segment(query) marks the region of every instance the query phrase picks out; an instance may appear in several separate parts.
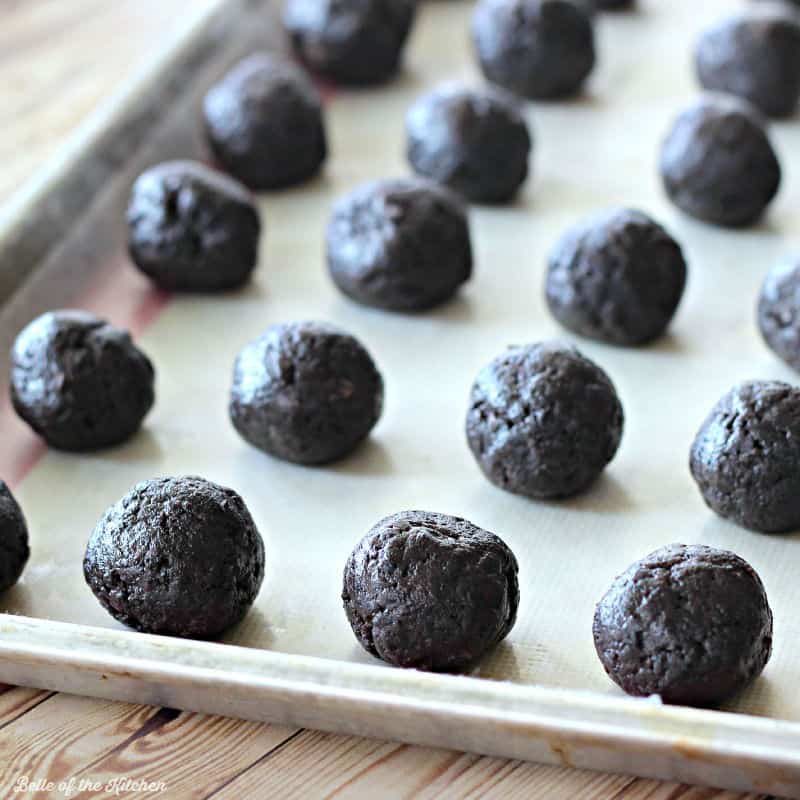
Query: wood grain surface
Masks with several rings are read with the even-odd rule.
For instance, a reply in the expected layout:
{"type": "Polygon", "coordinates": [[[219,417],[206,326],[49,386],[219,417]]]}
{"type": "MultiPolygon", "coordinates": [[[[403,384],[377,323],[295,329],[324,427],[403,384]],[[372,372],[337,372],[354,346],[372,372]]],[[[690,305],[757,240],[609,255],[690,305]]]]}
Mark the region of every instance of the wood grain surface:
{"type": "MultiPolygon", "coordinates": [[[[720,791],[524,763],[147,707],[88,699],[23,688],[0,686],[0,796],[80,797],[259,798],[422,798],[449,797],[532,798],[664,800],[731,800],[742,796],[720,791]],[[13,793],[27,782],[28,794],[13,793]]],[[[0,80],[4,101],[0,109],[0,204],[52,154],[94,106],[111,96],[121,78],[174,36],[186,0],[0,0],[0,80]]]]}

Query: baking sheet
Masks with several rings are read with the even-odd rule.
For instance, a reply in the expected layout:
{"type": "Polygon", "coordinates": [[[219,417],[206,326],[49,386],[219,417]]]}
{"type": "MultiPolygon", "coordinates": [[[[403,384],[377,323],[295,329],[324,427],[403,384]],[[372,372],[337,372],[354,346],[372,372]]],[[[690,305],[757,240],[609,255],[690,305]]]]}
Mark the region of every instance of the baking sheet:
{"type": "MultiPolygon", "coordinates": [[[[521,601],[518,622],[511,634],[475,671],[476,676],[518,684],[592,691],[609,698],[621,698],[594,655],[591,632],[592,608],[615,575],[647,552],[670,542],[703,543],[735,550],[760,571],[775,613],[775,651],[766,673],[728,708],[751,715],[799,721],[795,569],[800,537],[752,534],[716,518],[706,509],[688,474],[688,446],[707,411],[734,382],[752,378],[796,379],[761,344],[754,323],[754,302],[763,273],[780,257],[798,248],[800,180],[796,180],[800,128],[795,120],[771,127],[786,175],[780,195],[763,223],[751,231],[722,231],[685,219],[664,200],[656,170],[659,143],[673,117],[696,93],[688,56],[696,31],[739,4],[722,0],[645,2],[636,13],[602,16],[598,21],[600,63],[583,96],[568,102],[527,106],[536,142],[531,179],[512,207],[471,209],[476,275],[455,300],[435,311],[417,315],[390,314],[357,306],[336,292],[324,269],[323,235],[332,200],[364,180],[404,174],[404,111],[419,93],[445,79],[480,80],[470,53],[468,31],[471,2],[422,3],[403,74],[393,83],[377,91],[327,91],[331,156],[323,175],[303,187],[259,198],[265,226],[260,265],[250,287],[218,297],[168,297],[153,290],[126,262],[122,216],[126,189],[136,169],[165,157],[203,153],[194,122],[198,96],[189,96],[166,113],[153,139],[0,317],[0,338],[4,347],[23,322],[53,305],[80,304],[134,329],[157,368],[157,403],[142,432],[126,445],[89,456],[45,452],[6,407],[0,417],[5,446],[0,466],[13,479],[31,530],[32,558],[20,583],[0,600],[5,613],[122,630],[99,606],[82,580],[81,561],[88,536],[103,511],[139,480],[157,475],[196,473],[240,491],[265,538],[268,572],[252,613],[223,640],[240,646],[364,665],[390,672],[358,647],[340,607],[341,569],[354,543],[382,516],[411,507],[462,515],[505,538],[520,560],[521,601]],[[504,493],[485,482],[467,447],[463,430],[470,384],[478,370],[506,346],[554,337],[572,341],[611,374],[625,407],[626,427],[619,454],[590,493],[568,502],[538,503],[504,493]],[[227,396],[233,360],[239,348],[274,322],[311,318],[331,320],[359,337],[375,357],[386,383],[386,409],[370,440],[352,456],[331,468],[304,468],[272,459],[239,440],[227,419],[227,396]],[[690,267],[687,294],[668,335],[653,346],[637,350],[618,349],[574,337],[558,328],[545,309],[542,290],[547,253],[566,227],[588,213],[617,203],[637,207],[660,219],[684,246],[690,267]]],[[[182,663],[195,645],[171,639],[160,646],[166,662],[182,663]]],[[[235,50],[253,49],[257,36],[252,34],[226,49],[215,69],[235,50]]]]}

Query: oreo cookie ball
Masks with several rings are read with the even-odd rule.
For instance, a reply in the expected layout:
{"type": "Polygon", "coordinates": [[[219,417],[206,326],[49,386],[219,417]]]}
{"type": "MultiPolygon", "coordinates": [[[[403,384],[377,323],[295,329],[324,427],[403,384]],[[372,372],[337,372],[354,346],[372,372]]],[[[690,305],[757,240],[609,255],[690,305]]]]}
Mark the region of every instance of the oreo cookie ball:
{"type": "Polygon", "coordinates": [[[480,371],[472,387],[466,425],[468,444],[482,471],[493,484],[510,492],[538,499],[567,498],[586,490],[598,477],[617,452],[623,429],[623,410],[614,386],[604,371],[572,347],[558,342],[510,348],[480,371]]]}
{"type": "Polygon", "coordinates": [[[702,425],[691,448],[690,469],[706,504],[719,515],[747,528],[767,533],[783,533],[800,529],[800,389],[778,381],[750,381],[736,386],[719,401],[702,425]]]}
{"type": "Polygon", "coordinates": [[[342,597],[347,618],[360,644],[373,655],[393,665],[432,671],[460,671],[470,666],[509,634],[515,622],[519,602],[518,565],[513,553],[501,539],[466,520],[444,514],[421,511],[407,511],[384,518],[356,545],[345,566],[342,597]]]}
{"type": "Polygon", "coordinates": [[[635,346],[651,341],[664,333],[678,306],[686,283],[686,266],[680,246],[661,226],[639,211],[619,208],[600,213],[570,229],[558,242],[550,257],[545,288],[546,299],[553,316],[565,327],[581,335],[622,346],[635,346]]]}
{"type": "Polygon", "coordinates": [[[0,592],[4,592],[16,584],[30,555],[28,540],[28,531],[23,512],[5,482],[0,481],[0,592]]]}
{"type": "Polygon", "coordinates": [[[236,181],[195,162],[175,161],[160,164],[145,171],[134,183],[127,212],[129,252],[135,265],[157,285],[165,290],[211,292],[235,288],[245,283],[256,266],[261,225],[258,212],[247,190],[236,181]]]}
{"type": "Polygon", "coordinates": [[[480,0],[474,12],[472,30],[474,44],[482,71],[489,81],[528,99],[556,99],[576,94],[594,67],[595,61],[594,33],[590,10],[580,4],[566,0],[480,0]]]}
{"type": "Polygon", "coordinates": [[[662,146],[660,168],[666,192],[675,205],[689,215],[713,224],[732,227],[748,226],[758,220],[777,193],[781,180],[781,168],[766,131],[763,119],[751,105],[737,98],[721,95],[705,95],[679,115],[662,146]]]}
{"type": "Polygon", "coordinates": [[[424,95],[411,107],[406,118],[407,154],[409,162],[416,173],[446,186],[473,203],[503,203],[511,200],[528,175],[528,160],[532,143],[526,122],[511,98],[500,92],[489,89],[474,90],[460,85],[448,84],[424,95]]]}
{"type": "Polygon", "coordinates": [[[405,44],[415,16],[416,0],[287,0],[283,20],[295,53],[302,62],[316,73],[343,84],[364,85],[384,83],[398,71],[405,44]]]}
{"type": "Polygon", "coordinates": [[[270,54],[254,54],[240,62],[207,92],[202,106],[206,135],[214,157],[224,169],[250,188],[257,191],[281,189],[304,182],[317,174],[327,156],[327,142],[320,97],[303,72],[292,64],[270,54]]]}
{"type": "Polygon", "coordinates": [[[709,547],[674,544],[655,551],[617,577],[596,608],[593,629],[596,651],[607,673],[626,693],[636,696],[659,695],[665,703],[706,707],[718,705],[743,689],[762,672],[772,653],[773,618],[762,581],[751,566],[734,553],[709,547]]]}
{"type": "Polygon", "coordinates": [[[264,543],[244,502],[236,492],[196,476],[153,479],[136,484],[121,500],[107,510],[90,537],[83,564],[85,580],[101,604],[118,621],[141,632],[202,639],[216,637],[243,618],[255,600],[264,578],[264,543]]]}
{"type": "Polygon", "coordinates": [[[364,184],[335,203],[327,231],[327,263],[332,280],[344,294],[362,304],[395,311],[416,311],[430,308],[449,300],[472,275],[473,258],[467,214],[455,195],[429,181],[420,179],[393,179],[364,184]]]}
{"type": "Polygon", "coordinates": [[[762,285],[757,308],[758,325],[765,342],[781,359],[795,370],[800,372],[800,262],[796,259],[782,261],[768,273],[762,285]]]}
{"type": "Polygon", "coordinates": [[[260,337],[243,348],[236,359],[230,396],[229,413],[234,427],[246,441],[269,454],[288,461],[311,465],[328,463],[348,455],[367,437],[381,415],[383,402],[383,380],[370,355],[357,339],[333,325],[320,322],[298,322],[272,326],[260,337]]]}
{"type": "Polygon", "coordinates": [[[635,0],[590,0],[596,10],[604,11],[609,10],[614,11],[631,9],[635,4],[635,0]]]}
{"type": "Polygon", "coordinates": [[[90,451],[118,444],[130,438],[139,428],[154,402],[154,369],[146,355],[136,347],[128,333],[86,312],[73,310],[47,312],[29,323],[16,338],[11,355],[11,400],[18,415],[53,448],[72,451],[90,451]]]}
{"type": "Polygon", "coordinates": [[[725,92],[744,98],[769,116],[784,117],[793,113],[800,98],[800,22],[794,13],[777,5],[763,4],[738,13],[723,20],[704,32],[698,42],[695,52],[695,66],[700,83],[707,90],[725,92]]]}

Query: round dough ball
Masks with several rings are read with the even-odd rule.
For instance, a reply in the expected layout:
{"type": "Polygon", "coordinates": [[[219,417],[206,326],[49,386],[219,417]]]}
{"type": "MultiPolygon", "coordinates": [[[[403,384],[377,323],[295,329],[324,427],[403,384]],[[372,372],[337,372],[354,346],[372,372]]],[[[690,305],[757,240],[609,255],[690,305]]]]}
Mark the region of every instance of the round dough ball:
{"type": "Polygon", "coordinates": [[[515,622],[519,601],[518,564],[511,550],[500,538],[463,519],[426,511],[406,511],[388,517],[378,522],[356,546],[345,565],[342,597],[347,618],[360,644],[373,655],[393,665],[432,671],[460,671],[470,666],[509,634],[515,622]]]}
{"type": "Polygon", "coordinates": [[[0,593],[5,591],[16,584],[30,555],[27,526],[22,510],[5,482],[0,481],[0,593]]]}
{"type": "Polygon", "coordinates": [[[719,515],[747,528],[767,533],[781,533],[800,530],[800,389],[775,381],[752,381],[735,386],[718,402],[701,427],[691,448],[690,469],[706,504],[719,515]]]}
{"type": "Polygon", "coordinates": [[[780,263],[767,274],[762,286],[757,309],[758,324],[762,335],[768,346],[786,363],[794,369],[800,372],[800,262],[795,258],[780,263]]]}
{"type": "Polygon", "coordinates": [[[566,498],[582,492],[594,482],[617,451],[623,431],[623,410],[614,386],[604,371],[572,347],[558,342],[548,342],[509,349],[480,371],[472,387],[466,425],[468,443],[482,471],[493,484],[510,492],[538,499],[566,498]]]}
{"type": "Polygon", "coordinates": [[[89,451],[122,443],[136,432],[154,403],[154,369],[148,358],[134,345],[129,334],[86,312],[70,310],[47,312],[29,323],[16,338],[11,355],[11,399],[17,414],[53,448],[74,451],[89,451]]]}
{"type": "Polygon", "coordinates": [[[781,180],[781,168],[766,131],[762,117],[751,105],[735,97],[720,95],[705,95],[680,114],[663,143],[661,154],[660,169],[666,191],[673,203],[684,212],[701,220],[718,225],[734,227],[750,225],[758,220],[777,193],[781,180]]]}
{"type": "Polygon", "coordinates": [[[257,191],[280,189],[302,183],[318,173],[327,156],[327,141],[320,99],[316,90],[301,70],[292,64],[272,55],[259,53],[248,57],[238,64],[207,92],[202,106],[206,133],[214,157],[224,169],[246,185],[257,191]]]}
{"type": "Polygon", "coordinates": [[[800,98],[800,23],[794,13],[775,5],[763,4],[726,18],[704,32],[698,42],[695,52],[695,65],[700,83],[707,90],[725,92],[744,98],[769,116],[784,117],[794,113],[800,98]]]}
{"type": "Polygon", "coordinates": [[[471,275],[473,262],[468,220],[463,206],[453,194],[429,181],[421,179],[381,180],[360,186],[335,204],[327,232],[327,263],[333,281],[343,293],[362,304],[397,311],[427,310],[448,300],[471,275]]]}
{"type": "Polygon", "coordinates": [[[635,346],[651,341],[664,333],[678,306],[686,283],[686,266],[680,246],[661,226],[640,211],[618,208],[598,214],[572,228],[561,238],[550,257],[545,290],[547,303],[554,317],[565,327],[581,335],[622,346],[635,346]]]}
{"type": "Polygon", "coordinates": [[[105,513],[90,538],[83,563],[85,580],[103,607],[117,620],[135,629],[149,633],[192,638],[214,638],[243,618],[254,602],[264,578],[264,544],[242,498],[236,492],[198,477],[188,476],[142,481],[105,513]]]}
{"type": "Polygon", "coordinates": [[[674,544],[655,551],[618,576],[596,608],[593,630],[596,651],[607,673],[626,693],[636,696],[660,695],[665,703],[698,706],[715,706],[739,692],[762,672],[771,655],[773,620],[762,581],[750,565],[734,553],[709,547],[674,544]]]}
{"type": "Polygon", "coordinates": [[[235,362],[229,409],[230,417],[235,428],[246,441],[267,453],[288,461],[310,465],[328,463],[348,455],[367,437],[381,415],[383,403],[383,380],[370,355],[358,340],[335,326],[319,322],[299,322],[272,326],[260,337],[243,348],[235,362]]]}
{"type": "Polygon", "coordinates": [[[473,203],[503,203],[511,200],[528,175],[528,159],[532,144],[527,124],[513,100],[499,91],[488,89],[472,89],[456,84],[447,84],[419,98],[408,112],[406,123],[408,160],[416,173],[446,186],[473,203]]]}
{"type": "Polygon", "coordinates": [[[627,10],[633,8],[635,4],[635,0],[590,0],[593,4],[595,9],[603,11],[608,10],[614,11],[621,10],[627,10]]]}
{"type": "Polygon", "coordinates": [[[594,67],[595,61],[594,33],[591,13],[584,6],[569,0],[480,0],[474,12],[472,30],[474,43],[481,68],[487,80],[529,99],[556,99],[576,94],[594,67]]]}
{"type": "Polygon", "coordinates": [[[296,55],[309,68],[321,75],[343,84],[364,85],[384,83],[398,71],[405,44],[415,16],[416,0],[287,0],[283,20],[296,55]]]}
{"type": "Polygon", "coordinates": [[[133,185],[127,213],[129,252],[136,266],[158,286],[169,291],[219,291],[238,287],[247,281],[256,265],[261,226],[258,212],[247,190],[236,181],[195,162],[175,161],[160,164],[143,172],[133,185]]]}

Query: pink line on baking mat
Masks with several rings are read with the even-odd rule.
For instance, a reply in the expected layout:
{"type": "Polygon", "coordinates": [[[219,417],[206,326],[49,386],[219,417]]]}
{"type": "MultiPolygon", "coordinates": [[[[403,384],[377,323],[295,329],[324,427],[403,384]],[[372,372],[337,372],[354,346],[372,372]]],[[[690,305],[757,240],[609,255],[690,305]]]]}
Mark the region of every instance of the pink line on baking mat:
{"type": "MultiPolygon", "coordinates": [[[[108,264],[93,273],[89,287],[79,293],[72,303],[72,307],[88,310],[131,332],[136,339],[155,321],[170,303],[171,295],[153,287],[129,264],[126,254],[122,252],[114,256],[108,264]]],[[[19,485],[47,452],[47,446],[14,412],[9,396],[7,379],[4,375],[0,385],[0,441],[4,442],[0,455],[0,477],[13,488],[19,485]]]]}

